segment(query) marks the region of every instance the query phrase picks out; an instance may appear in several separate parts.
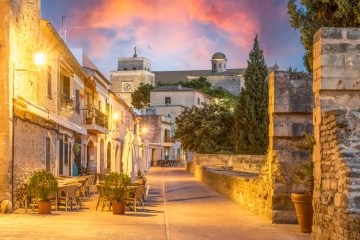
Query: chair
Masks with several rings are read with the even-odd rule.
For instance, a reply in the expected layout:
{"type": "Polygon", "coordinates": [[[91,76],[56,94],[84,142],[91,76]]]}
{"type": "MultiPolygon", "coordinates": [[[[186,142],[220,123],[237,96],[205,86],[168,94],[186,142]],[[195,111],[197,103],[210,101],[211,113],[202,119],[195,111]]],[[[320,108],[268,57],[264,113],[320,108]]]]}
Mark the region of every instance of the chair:
{"type": "Polygon", "coordinates": [[[139,202],[143,207],[143,210],[145,210],[144,205],[143,199],[144,193],[145,185],[137,185],[139,186],[135,186],[132,188],[133,194],[134,192],[133,197],[129,197],[123,201],[130,202],[133,204],[134,211],[136,212],[136,207],[139,202]]]}
{"type": "Polygon", "coordinates": [[[88,175],[87,178],[88,176],[87,181],[87,194],[89,193],[90,189],[93,189],[93,194],[95,194],[95,175],[88,175]]]}
{"type": "Polygon", "coordinates": [[[106,175],[102,173],[99,173],[98,176],[98,181],[99,183],[103,181],[104,180],[105,180],[106,175]]]}
{"type": "MultiPolygon", "coordinates": [[[[98,198],[99,196],[98,201],[96,207],[96,211],[97,211],[99,204],[102,203],[102,212],[105,206],[108,202],[108,201],[104,194],[103,185],[99,184],[96,185],[98,193],[98,198]]],[[[111,206],[109,202],[109,211],[111,206]]]]}
{"type": "Polygon", "coordinates": [[[70,184],[72,185],[68,185],[60,187],[58,191],[57,200],[58,201],[57,204],[59,204],[59,201],[65,200],[65,210],[67,211],[69,205],[70,205],[70,209],[72,209],[73,200],[74,201],[78,211],[78,204],[77,191],[80,185],[76,184],[70,184]]]}

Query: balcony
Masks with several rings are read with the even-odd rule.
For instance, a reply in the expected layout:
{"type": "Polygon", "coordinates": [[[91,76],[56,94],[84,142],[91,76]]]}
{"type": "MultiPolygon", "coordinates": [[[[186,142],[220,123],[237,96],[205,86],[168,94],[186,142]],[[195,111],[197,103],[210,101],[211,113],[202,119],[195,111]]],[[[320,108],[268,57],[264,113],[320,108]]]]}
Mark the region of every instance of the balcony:
{"type": "Polygon", "coordinates": [[[87,115],[85,119],[85,128],[87,129],[88,133],[97,134],[108,134],[108,116],[105,114],[96,109],[93,109],[93,114],[91,115],[87,115]]]}

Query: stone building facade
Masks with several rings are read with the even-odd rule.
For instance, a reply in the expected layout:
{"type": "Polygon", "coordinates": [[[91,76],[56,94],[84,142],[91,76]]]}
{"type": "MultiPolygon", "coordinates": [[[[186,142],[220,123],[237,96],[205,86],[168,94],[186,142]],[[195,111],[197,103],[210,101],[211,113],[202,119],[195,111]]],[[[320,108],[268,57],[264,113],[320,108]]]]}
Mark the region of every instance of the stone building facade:
{"type": "Polygon", "coordinates": [[[17,186],[21,183],[26,183],[34,172],[40,169],[44,169],[56,175],[72,175],[75,166],[86,168],[92,160],[95,164],[95,173],[105,169],[121,171],[121,142],[126,130],[134,128],[135,114],[125,103],[114,94],[109,92],[110,82],[97,70],[83,68],[55,30],[51,23],[40,18],[40,0],[30,1],[18,1],[2,0],[0,4],[0,12],[4,17],[0,19],[0,71],[0,80],[3,86],[0,90],[1,97],[0,104],[0,134],[2,141],[0,148],[0,202],[5,199],[12,200],[14,208],[18,207],[16,196],[17,186]],[[33,53],[39,51],[46,54],[46,62],[42,67],[35,66],[33,53]],[[114,119],[112,113],[117,113],[122,118],[114,119]],[[75,151],[75,145],[80,147],[79,151],[75,151]]]}
{"type": "Polygon", "coordinates": [[[360,186],[359,182],[360,176],[360,144],[360,114],[359,110],[360,94],[360,28],[321,28],[314,36],[314,82],[313,89],[315,97],[314,124],[315,135],[314,162],[314,174],[315,186],[313,202],[314,206],[314,215],[312,239],[360,239],[360,186]]]}
{"type": "Polygon", "coordinates": [[[141,84],[148,84],[155,85],[155,75],[151,72],[151,62],[149,59],[142,57],[138,57],[135,50],[133,58],[118,58],[118,69],[110,72],[110,80],[112,84],[111,89],[116,95],[125,101],[127,105],[132,106],[131,101],[131,95],[141,84]]]}
{"type": "MultiPolygon", "coordinates": [[[[228,60],[225,54],[218,52],[212,56],[211,61],[211,67],[207,70],[195,70],[173,71],[154,71],[156,84],[157,85],[160,83],[170,83],[172,84],[180,82],[187,82],[200,77],[205,77],[212,85],[212,89],[222,88],[227,90],[235,95],[239,95],[242,87],[245,87],[244,82],[244,76],[246,68],[229,69],[226,67],[228,60]]],[[[268,68],[269,73],[272,71],[279,71],[279,67],[275,64],[274,66],[268,68]]]]}

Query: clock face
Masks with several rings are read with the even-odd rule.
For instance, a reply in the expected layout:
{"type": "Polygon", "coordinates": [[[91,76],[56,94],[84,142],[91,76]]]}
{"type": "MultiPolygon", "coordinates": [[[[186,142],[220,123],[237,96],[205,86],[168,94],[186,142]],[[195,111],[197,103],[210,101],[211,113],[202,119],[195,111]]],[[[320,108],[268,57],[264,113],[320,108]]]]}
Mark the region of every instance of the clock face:
{"type": "Polygon", "coordinates": [[[132,84],[130,83],[123,83],[123,87],[122,85],[123,89],[123,91],[128,92],[132,90],[132,84]]]}

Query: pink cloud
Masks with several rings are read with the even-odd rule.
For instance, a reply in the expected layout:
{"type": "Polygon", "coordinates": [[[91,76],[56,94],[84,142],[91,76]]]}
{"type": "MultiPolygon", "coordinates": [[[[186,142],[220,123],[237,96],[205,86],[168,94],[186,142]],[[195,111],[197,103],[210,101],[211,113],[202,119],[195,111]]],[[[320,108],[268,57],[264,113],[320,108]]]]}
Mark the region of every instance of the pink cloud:
{"type": "Polygon", "coordinates": [[[265,56],[272,57],[287,55],[299,51],[298,37],[289,25],[286,9],[286,2],[282,0],[255,0],[251,1],[245,0],[155,0],[151,1],[143,0],[105,0],[89,1],[88,5],[84,6],[83,1],[74,0],[68,3],[70,10],[69,22],[74,26],[80,23],[85,27],[85,31],[72,31],[71,36],[71,43],[85,45],[90,57],[98,59],[106,59],[116,65],[117,59],[123,52],[122,57],[132,56],[133,47],[137,46],[139,56],[143,56],[151,59],[155,70],[198,69],[210,69],[210,57],[216,52],[221,51],[229,58],[228,68],[246,67],[246,61],[253,44],[253,40],[256,33],[259,35],[260,45],[265,51],[265,56]]]}

